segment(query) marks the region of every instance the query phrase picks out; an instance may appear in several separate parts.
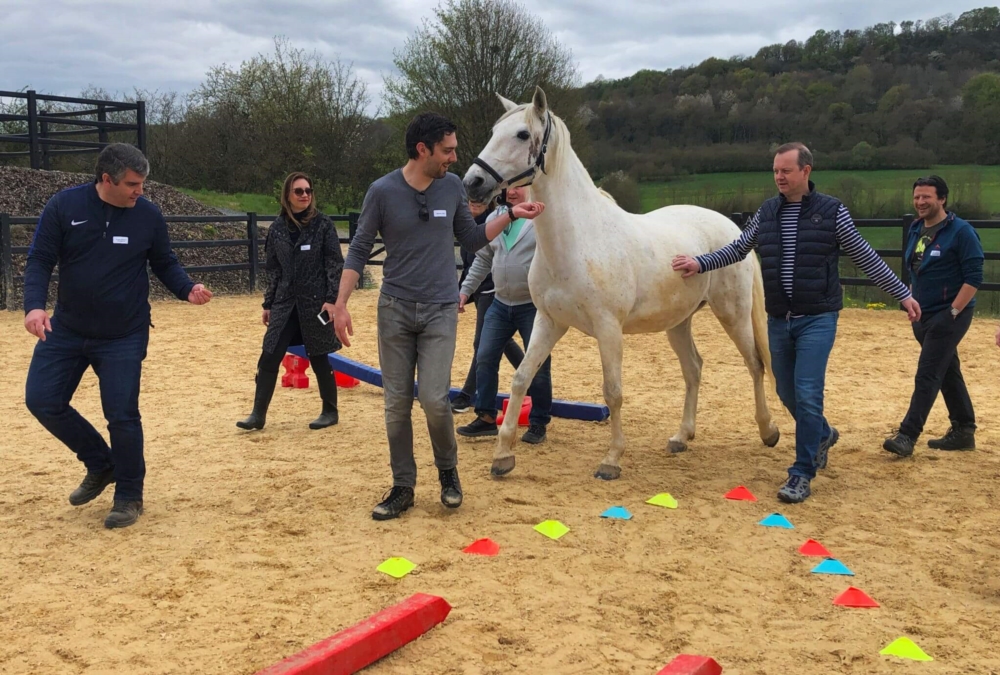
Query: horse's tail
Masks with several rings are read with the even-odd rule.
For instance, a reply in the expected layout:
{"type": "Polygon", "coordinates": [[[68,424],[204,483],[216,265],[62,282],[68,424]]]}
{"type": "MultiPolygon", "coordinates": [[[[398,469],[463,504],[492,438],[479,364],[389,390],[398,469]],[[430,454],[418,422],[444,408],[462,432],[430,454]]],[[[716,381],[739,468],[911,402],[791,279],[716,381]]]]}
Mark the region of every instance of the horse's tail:
{"type": "Polygon", "coordinates": [[[755,254],[751,254],[753,270],[752,304],[751,317],[755,347],[758,357],[763,365],[766,373],[774,379],[772,374],[767,324],[767,315],[765,310],[764,293],[761,268],[755,254]]]}

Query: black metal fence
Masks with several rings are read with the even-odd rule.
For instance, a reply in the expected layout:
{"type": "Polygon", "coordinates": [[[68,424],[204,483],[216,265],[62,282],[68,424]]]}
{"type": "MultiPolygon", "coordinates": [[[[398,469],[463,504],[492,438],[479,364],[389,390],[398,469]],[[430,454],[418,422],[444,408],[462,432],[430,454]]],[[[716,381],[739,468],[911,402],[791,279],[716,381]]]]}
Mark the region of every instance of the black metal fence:
{"type": "MultiPolygon", "coordinates": [[[[261,252],[264,241],[259,232],[259,225],[275,220],[276,216],[249,213],[232,216],[165,216],[167,224],[228,223],[245,223],[246,238],[240,239],[214,240],[177,240],[171,242],[174,249],[201,248],[246,247],[246,261],[229,264],[184,267],[191,274],[214,272],[248,272],[248,292],[256,292],[263,263],[261,252]]],[[[14,274],[13,255],[27,255],[29,246],[12,246],[11,227],[17,225],[35,225],[39,217],[16,217],[0,213],[0,309],[15,309],[11,302],[15,285],[23,282],[24,276],[14,274]]],[[[863,219],[854,222],[862,231],[866,228],[898,228],[900,235],[898,248],[876,248],[876,252],[884,259],[902,259],[908,231],[914,216],[908,215],[897,219],[863,219]]],[[[349,236],[340,238],[341,243],[350,243],[356,233],[358,213],[354,213],[329,216],[334,223],[347,223],[349,236]]],[[[841,276],[843,286],[874,286],[872,280],[863,277],[841,276]]],[[[384,262],[373,259],[385,251],[382,240],[378,240],[367,264],[380,267],[384,262]]],[[[1000,221],[969,221],[978,229],[1000,229],[1000,221]]],[[[752,213],[731,215],[734,222],[742,228],[752,213]]],[[[1000,282],[984,282],[980,291],[1000,291],[1000,282]]],[[[905,284],[909,282],[909,272],[906,265],[900,264],[897,270],[905,284]]],[[[1000,252],[985,252],[986,261],[1000,261],[1000,252]]]]}
{"type": "Polygon", "coordinates": [[[36,94],[34,90],[23,92],[0,91],[0,98],[25,101],[25,114],[0,113],[0,122],[11,123],[25,130],[18,133],[0,134],[0,142],[27,145],[27,150],[0,152],[0,159],[28,156],[32,169],[50,169],[52,156],[98,152],[107,145],[109,132],[136,132],[136,146],[146,154],[146,117],[144,100],[131,103],[36,94]],[[134,113],[135,122],[108,121],[108,115],[123,112],[134,113]],[[64,103],[87,106],[85,109],[68,111],[49,111],[49,107],[64,103]],[[90,136],[91,140],[80,140],[78,136],[90,136]]]}

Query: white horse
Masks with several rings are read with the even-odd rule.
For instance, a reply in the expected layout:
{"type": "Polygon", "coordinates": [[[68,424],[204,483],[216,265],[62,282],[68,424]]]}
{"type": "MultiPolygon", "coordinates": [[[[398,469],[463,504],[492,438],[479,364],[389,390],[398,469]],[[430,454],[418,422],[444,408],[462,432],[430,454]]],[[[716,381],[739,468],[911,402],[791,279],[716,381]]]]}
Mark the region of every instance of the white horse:
{"type": "MultiPolygon", "coordinates": [[[[773,447],[780,439],[766,400],[764,374],[771,369],[760,267],[754,255],[732,266],[684,279],[671,269],[671,260],[678,254],[696,255],[712,251],[736,239],[741,232],[731,220],[713,211],[695,206],[668,206],[644,215],[629,214],[601,194],[571,146],[569,133],[563,122],[548,110],[545,93],[537,87],[531,104],[518,105],[499,96],[507,112],[494,125],[492,138],[463,179],[470,198],[484,203],[511,185],[532,184],[533,198],[547,207],[536,220],[536,253],[529,272],[529,287],[537,312],[526,356],[512,379],[509,409],[517,411],[536,371],[571,326],[597,339],[602,363],[604,397],[611,414],[611,447],[594,476],[607,480],[618,478],[625,440],[621,425],[623,334],[665,331],[678,358],[686,386],[684,410],[680,429],[669,441],[670,452],[682,452],[695,436],[695,421],[702,362],[691,335],[692,315],[707,303],[741,353],[754,382],[756,420],[763,443],[773,447]]],[[[491,471],[496,477],[513,471],[517,415],[507,415],[502,423],[491,471]]]]}

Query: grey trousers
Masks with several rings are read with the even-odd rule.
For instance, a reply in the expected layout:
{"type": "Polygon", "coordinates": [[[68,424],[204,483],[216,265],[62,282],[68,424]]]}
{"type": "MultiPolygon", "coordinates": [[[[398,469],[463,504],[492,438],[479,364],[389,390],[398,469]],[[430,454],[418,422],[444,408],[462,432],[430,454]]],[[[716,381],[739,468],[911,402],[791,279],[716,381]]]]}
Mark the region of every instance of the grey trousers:
{"type": "Polygon", "coordinates": [[[418,399],[425,413],[436,466],[439,470],[457,467],[457,444],[449,395],[452,367],[456,343],[458,315],[457,304],[414,303],[381,294],[378,301],[377,317],[379,358],[383,381],[386,427],[394,486],[415,488],[417,471],[413,448],[413,428],[411,419],[415,375],[419,382],[418,399]]]}

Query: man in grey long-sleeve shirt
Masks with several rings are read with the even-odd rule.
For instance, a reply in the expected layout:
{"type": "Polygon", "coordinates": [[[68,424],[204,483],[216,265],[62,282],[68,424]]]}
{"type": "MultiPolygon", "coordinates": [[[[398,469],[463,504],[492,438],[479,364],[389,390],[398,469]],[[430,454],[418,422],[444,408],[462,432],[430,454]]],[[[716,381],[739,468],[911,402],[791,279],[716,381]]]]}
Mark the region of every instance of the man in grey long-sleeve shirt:
{"type": "MultiPolygon", "coordinates": [[[[406,130],[407,164],[372,183],[365,198],[357,229],[347,255],[334,315],[335,331],[346,348],[354,331],[346,304],[370,256],[376,237],[381,234],[386,254],[377,314],[379,357],[383,382],[386,426],[394,486],[373,511],[374,520],[394,519],[413,505],[416,480],[411,416],[414,376],[419,380],[418,398],[425,413],[441,487],[441,502],[452,509],[462,504],[462,493],[457,470],[457,449],[449,393],[457,329],[458,292],[453,241],[474,252],[501,233],[502,223],[477,225],[472,217],[460,178],[446,170],[457,158],[456,126],[436,113],[424,113],[415,117],[406,130]]],[[[517,217],[534,218],[545,208],[540,204],[518,206],[517,217]]]]}

